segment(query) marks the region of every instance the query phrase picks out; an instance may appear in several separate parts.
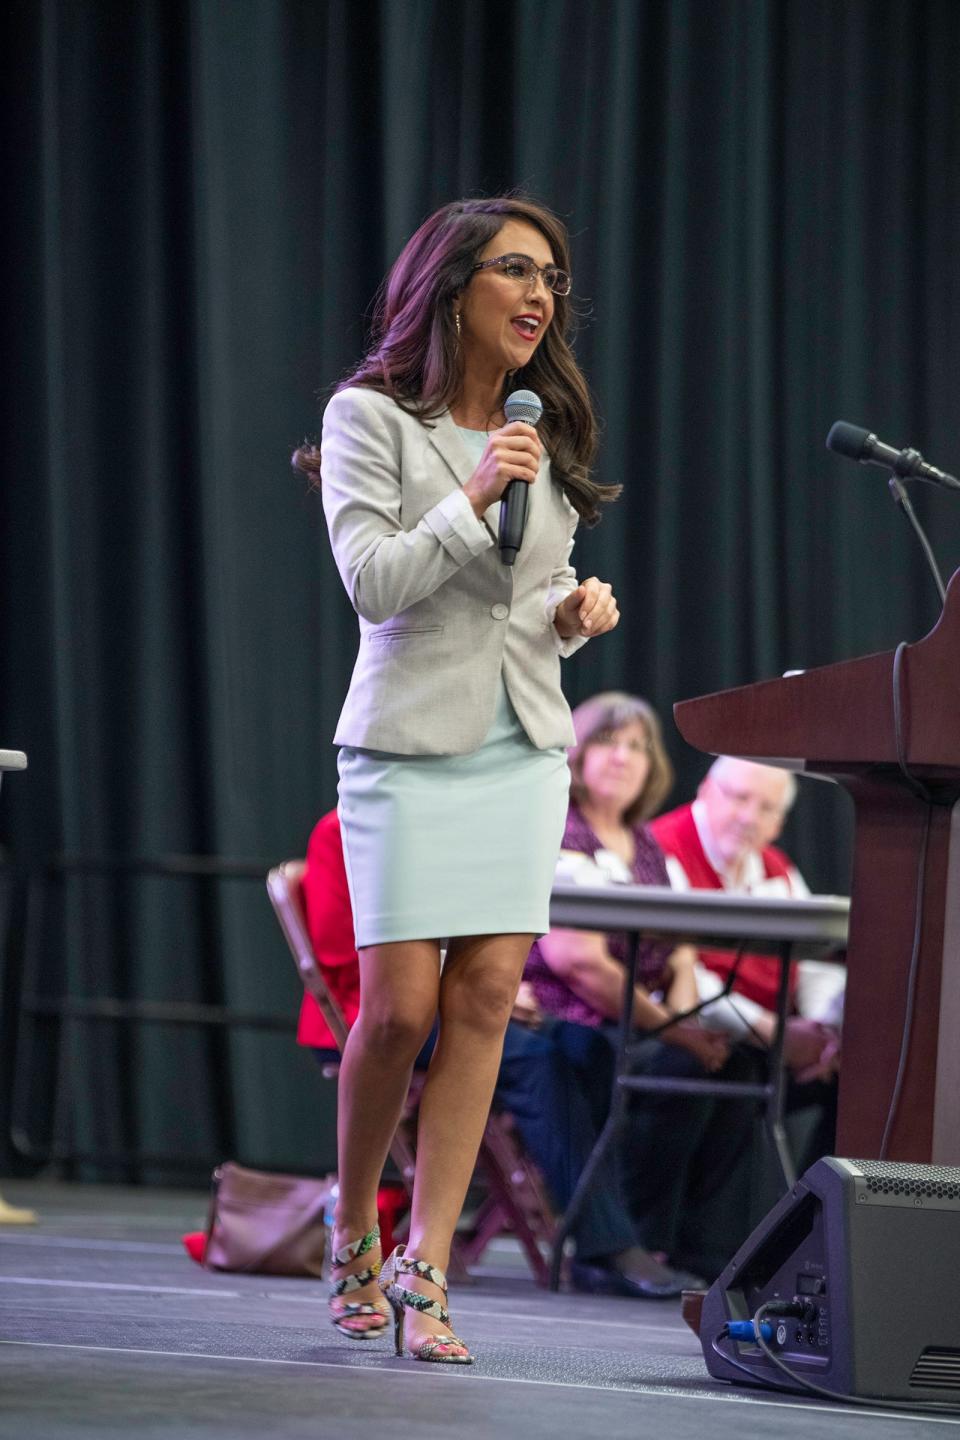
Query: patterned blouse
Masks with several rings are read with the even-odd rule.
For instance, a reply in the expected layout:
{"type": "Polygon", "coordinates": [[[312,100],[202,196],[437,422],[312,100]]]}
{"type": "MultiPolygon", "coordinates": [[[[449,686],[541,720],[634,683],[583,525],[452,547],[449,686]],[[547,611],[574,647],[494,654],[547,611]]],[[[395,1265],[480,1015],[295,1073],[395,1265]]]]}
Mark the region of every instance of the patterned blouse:
{"type": "MultiPolygon", "coordinates": [[[[565,982],[550,969],[540,950],[539,943],[534,942],[526,963],[523,977],[529,981],[544,1012],[561,1019],[596,1028],[609,1019],[575,994],[565,982]]],[[[635,854],[631,868],[633,881],[638,884],[669,886],[669,880],[663,855],[646,826],[640,825],[633,828],[635,854]]],[[[638,983],[652,992],[663,988],[669,981],[668,959],[674,947],[672,943],[653,939],[641,941],[637,974],[638,983]]],[[[576,806],[570,805],[562,845],[563,850],[579,852],[592,857],[604,848],[576,806]]],[[[612,956],[622,964],[627,963],[629,938],[625,931],[607,934],[607,945],[612,956]]]]}

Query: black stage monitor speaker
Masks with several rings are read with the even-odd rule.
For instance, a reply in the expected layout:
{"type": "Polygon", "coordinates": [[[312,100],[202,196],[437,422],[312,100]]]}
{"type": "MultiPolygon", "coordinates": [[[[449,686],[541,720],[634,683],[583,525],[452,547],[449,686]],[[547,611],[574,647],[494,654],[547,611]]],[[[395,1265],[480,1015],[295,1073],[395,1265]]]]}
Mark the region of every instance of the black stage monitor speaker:
{"type": "Polygon", "coordinates": [[[960,1168],[895,1162],[825,1158],[810,1168],[753,1232],[705,1296],[699,1329],[707,1367],[713,1377],[783,1389],[803,1390],[775,1366],[753,1340],[731,1339],[725,1328],[730,1322],[749,1321],[765,1302],[781,1302],[796,1313],[771,1320],[768,1347],[797,1375],[840,1396],[882,1400],[960,1402],[960,1168]]]}

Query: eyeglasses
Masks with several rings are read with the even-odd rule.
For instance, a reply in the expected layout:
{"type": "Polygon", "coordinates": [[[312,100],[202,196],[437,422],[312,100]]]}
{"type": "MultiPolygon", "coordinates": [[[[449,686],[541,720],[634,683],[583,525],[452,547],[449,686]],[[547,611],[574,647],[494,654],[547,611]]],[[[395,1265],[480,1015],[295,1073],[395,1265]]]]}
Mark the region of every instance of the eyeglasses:
{"type": "Polygon", "coordinates": [[[494,267],[502,274],[521,283],[526,287],[532,284],[538,276],[542,276],[545,287],[558,296],[565,296],[570,293],[572,282],[571,276],[552,263],[540,268],[529,256],[513,253],[483,261],[474,265],[473,270],[478,271],[494,267]]]}
{"type": "Polygon", "coordinates": [[[749,791],[735,789],[721,782],[714,776],[710,780],[733,807],[739,810],[755,805],[758,816],[763,819],[780,819],[784,815],[786,807],[782,804],[776,804],[769,801],[758,799],[755,794],[749,791]]]}
{"type": "Polygon", "coordinates": [[[649,739],[632,738],[625,740],[620,737],[613,731],[601,731],[590,740],[588,744],[608,748],[614,748],[620,745],[633,754],[650,754],[652,749],[649,739]]]}

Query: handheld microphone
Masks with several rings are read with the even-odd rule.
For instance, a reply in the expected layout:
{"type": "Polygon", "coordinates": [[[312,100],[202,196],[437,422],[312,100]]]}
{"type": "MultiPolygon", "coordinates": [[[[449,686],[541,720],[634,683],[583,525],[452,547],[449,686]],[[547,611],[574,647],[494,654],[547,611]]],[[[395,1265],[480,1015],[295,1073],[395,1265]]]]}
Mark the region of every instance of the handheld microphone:
{"type": "MultiPolygon", "coordinates": [[[[514,564],[517,552],[522,544],[529,498],[529,484],[523,480],[512,480],[505,488],[501,498],[499,529],[500,562],[510,567],[514,564]]],[[[541,417],[543,409],[541,400],[534,392],[527,390],[518,390],[511,393],[504,402],[504,412],[508,422],[519,421],[535,426],[541,417]]]]}
{"type": "Polygon", "coordinates": [[[874,464],[892,471],[902,479],[917,479],[952,489],[960,489],[960,481],[925,461],[917,450],[910,448],[899,450],[880,441],[877,436],[863,428],[839,420],[832,427],[826,441],[827,449],[863,464],[874,464]]]}

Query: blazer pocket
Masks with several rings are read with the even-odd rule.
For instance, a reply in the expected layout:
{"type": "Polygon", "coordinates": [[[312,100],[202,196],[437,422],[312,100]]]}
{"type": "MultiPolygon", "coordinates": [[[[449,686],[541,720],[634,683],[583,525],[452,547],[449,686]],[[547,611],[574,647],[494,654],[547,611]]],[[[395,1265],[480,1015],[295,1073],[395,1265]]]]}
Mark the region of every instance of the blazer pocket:
{"type": "Polygon", "coordinates": [[[368,641],[373,642],[391,642],[413,637],[438,636],[442,635],[445,629],[443,625],[428,627],[398,627],[387,629],[379,629],[368,633],[368,641]]]}

